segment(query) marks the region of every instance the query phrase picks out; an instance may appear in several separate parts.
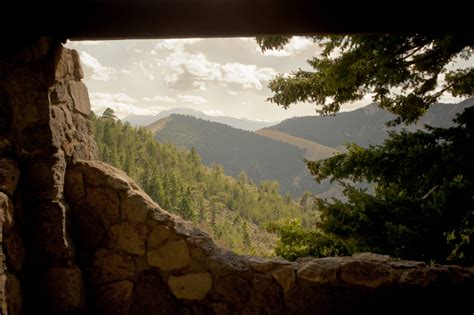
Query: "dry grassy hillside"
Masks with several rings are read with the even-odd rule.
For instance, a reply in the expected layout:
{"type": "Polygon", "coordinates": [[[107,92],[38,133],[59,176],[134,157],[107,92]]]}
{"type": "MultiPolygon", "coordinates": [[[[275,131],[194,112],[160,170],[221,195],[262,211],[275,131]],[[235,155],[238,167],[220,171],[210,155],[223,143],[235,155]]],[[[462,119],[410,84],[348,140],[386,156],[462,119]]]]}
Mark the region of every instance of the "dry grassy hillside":
{"type": "Polygon", "coordinates": [[[306,158],[310,160],[319,160],[331,157],[338,154],[342,153],[340,150],[330,147],[313,142],[308,140],[290,135],[280,131],[274,130],[265,129],[261,129],[256,132],[257,134],[274,140],[281,141],[288,144],[292,145],[304,150],[306,158]]]}
{"type": "Polygon", "coordinates": [[[170,119],[170,117],[166,117],[158,120],[147,126],[146,129],[153,133],[153,134],[163,129],[170,119]]]}

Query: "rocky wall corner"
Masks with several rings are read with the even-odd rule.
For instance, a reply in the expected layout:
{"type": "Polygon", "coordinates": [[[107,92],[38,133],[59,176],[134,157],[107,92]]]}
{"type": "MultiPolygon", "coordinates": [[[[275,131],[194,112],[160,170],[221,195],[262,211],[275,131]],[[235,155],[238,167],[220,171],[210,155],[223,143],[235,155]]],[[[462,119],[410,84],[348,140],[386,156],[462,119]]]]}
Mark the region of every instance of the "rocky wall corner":
{"type": "Polygon", "coordinates": [[[282,260],[240,256],[216,247],[208,236],[177,217],[161,209],[125,173],[97,160],[97,148],[91,136],[87,122],[90,106],[86,86],[81,82],[82,73],[77,52],[63,48],[58,40],[43,38],[16,44],[0,54],[0,250],[0,314],[176,314],[387,314],[413,313],[472,314],[473,269],[454,266],[428,266],[421,262],[393,261],[389,257],[367,253],[350,257],[333,257],[318,259],[308,259],[293,263],[282,260]]]}
{"type": "Polygon", "coordinates": [[[48,37],[30,40],[19,39],[15,42],[11,42],[0,54],[0,238],[2,245],[0,256],[0,288],[1,314],[13,314],[32,313],[40,309],[48,313],[60,313],[82,311],[85,307],[85,297],[81,272],[75,262],[75,250],[71,241],[68,212],[69,207],[64,198],[64,178],[67,164],[76,159],[96,159],[97,149],[89,129],[87,118],[90,108],[87,90],[81,80],[83,76],[77,51],[64,49],[60,41],[48,37]],[[68,295],[70,300],[64,301],[63,296],[68,295]]]}

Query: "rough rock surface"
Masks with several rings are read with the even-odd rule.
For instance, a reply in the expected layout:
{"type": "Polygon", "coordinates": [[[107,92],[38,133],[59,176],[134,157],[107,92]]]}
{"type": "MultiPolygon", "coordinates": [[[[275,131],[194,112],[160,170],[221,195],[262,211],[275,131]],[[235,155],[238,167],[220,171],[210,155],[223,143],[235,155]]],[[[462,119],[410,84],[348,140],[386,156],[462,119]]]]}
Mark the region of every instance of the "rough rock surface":
{"type": "Polygon", "coordinates": [[[200,300],[204,299],[206,295],[212,287],[212,278],[210,274],[206,272],[207,273],[191,273],[181,276],[170,276],[169,281],[169,286],[174,295],[179,299],[200,300]]]}
{"type": "MultiPolygon", "coordinates": [[[[293,263],[279,259],[270,259],[255,257],[242,257],[216,247],[207,236],[180,219],[164,211],[139,189],[133,181],[120,171],[101,162],[79,160],[68,166],[66,177],[84,178],[66,187],[66,194],[75,198],[76,202],[70,203],[72,214],[83,212],[83,202],[95,188],[105,194],[102,198],[95,199],[98,203],[89,209],[94,212],[104,211],[110,204],[109,200],[118,200],[120,204],[113,208],[130,209],[145,208],[147,213],[136,216],[127,211],[121,211],[118,220],[102,220],[99,212],[90,216],[99,219],[106,234],[102,242],[97,243],[92,256],[83,263],[87,266],[90,289],[98,292],[97,305],[92,306],[106,313],[110,312],[135,314],[154,312],[159,309],[165,310],[167,314],[235,313],[240,314],[337,314],[341,312],[368,313],[378,313],[379,308],[392,300],[414,295],[424,296],[424,288],[434,288],[429,293],[459,300],[473,285],[473,275],[469,270],[457,267],[428,267],[420,262],[393,261],[387,256],[368,253],[357,254],[352,257],[331,257],[316,259],[305,259],[293,263]],[[440,285],[447,285],[447,278],[453,291],[445,292],[440,285]],[[76,189],[87,193],[81,196],[68,189],[76,189]]],[[[80,249],[90,229],[78,230],[74,242],[80,249]]],[[[398,300],[396,305],[388,313],[400,312],[409,304],[398,300]]],[[[467,302],[460,302],[458,310],[467,307],[467,302]]],[[[431,302],[437,304],[442,308],[445,303],[441,300],[431,302]]],[[[72,224],[80,228],[82,223],[76,225],[73,218],[72,224]]]]}
{"type": "Polygon", "coordinates": [[[188,248],[184,240],[179,240],[177,241],[169,241],[158,249],[149,250],[147,254],[148,262],[151,265],[159,268],[163,270],[169,270],[180,269],[186,266],[192,262],[191,258],[189,254],[188,248]]]}
{"type": "Polygon", "coordinates": [[[15,162],[9,159],[1,158],[0,161],[0,191],[12,196],[16,189],[19,180],[20,172],[15,162]]]}
{"type": "Polygon", "coordinates": [[[19,223],[12,198],[16,190],[20,174],[20,172],[15,162],[9,159],[4,158],[0,160],[0,314],[21,314],[22,304],[22,289],[20,281],[17,278],[23,266],[25,254],[22,240],[19,229],[19,223]]]}
{"type": "Polygon", "coordinates": [[[105,285],[101,287],[97,297],[97,312],[100,314],[109,315],[124,315],[129,313],[129,312],[133,297],[133,292],[134,286],[133,282],[125,280],[127,281],[121,281],[110,284],[105,285]]]}
{"type": "Polygon", "coordinates": [[[143,272],[137,277],[136,283],[135,294],[140,298],[135,298],[132,305],[130,313],[135,315],[150,314],[173,314],[177,313],[179,306],[176,298],[170,291],[167,285],[162,280],[157,270],[150,269],[143,272]]]}
{"type": "Polygon", "coordinates": [[[55,312],[63,314],[78,312],[85,309],[85,294],[81,271],[77,266],[74,266],[69,268],[65,267],[54,267],[47,271],[42,277],[42,286],[45,291],[46,300],[45,302],[49,309],[55,309],[55,312]]]}
{"type": "Polygon", "coordinates": [[[2,252],[6,257],[2,259],[1,274],[7,275],[7,283],[16,283],[10,297],[11,305],[2,303],[2,314],[30,313],[41,309],[48,313],[76,312],[82,309],[85,304],[81,271],[76,265],[74,247],[71,241],[70,219],[64,193],[65,172],[68,163],[74,159],[93,159],[97,157],[97,149],[90,130],[87,116],[90,112],[90,104],[86,87],[81,81],[83,76],[78,53],[62,47],[59,41],[49,38],[20,39],[11,50],[1,50],[0,58],[0,209],[7,211],[2,217],[0,236],[2,252]],[[44,284],[45,277],[57,282],[44,284]],[[20,295],[13,299],[12,294],[20,295]]]}

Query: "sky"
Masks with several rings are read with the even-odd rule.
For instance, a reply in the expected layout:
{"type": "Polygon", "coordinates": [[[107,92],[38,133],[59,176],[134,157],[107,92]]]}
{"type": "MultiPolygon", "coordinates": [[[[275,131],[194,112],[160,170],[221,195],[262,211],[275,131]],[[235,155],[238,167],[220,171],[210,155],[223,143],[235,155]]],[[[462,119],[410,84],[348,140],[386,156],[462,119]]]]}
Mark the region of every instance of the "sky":
{"type": "MultiPolygon", "coordinates": [[[[261,52],[254,38],[171,39],[155,40],[78,41],[66,43],[66,47],[76,49],[79,53],[84,73],[84,82],[88,88],[92,109],[97,114],[101,114],[107,107],[111,107],[120,119],[130,115],[157,115],[160,111],[180,107],[190,108],[214,116],[224,116],[274,122],[297,116],[316,115],[314,104],[305,103],[295,104],[286,110],[265,100],[273,94],[268,87],[268,82],[278,74],[286,74],[299,69],[312,70],[306,61],[318,53],[321,49],[309,39],[295,36],[283,50],[261,52]]],[[[372,103],[371,96],[366,96],[362,100],[342,106],[342,111],[352,110],[372,103]]],[[[452,97],[446,96],[443,101],[453,101],[452,97]]]]}

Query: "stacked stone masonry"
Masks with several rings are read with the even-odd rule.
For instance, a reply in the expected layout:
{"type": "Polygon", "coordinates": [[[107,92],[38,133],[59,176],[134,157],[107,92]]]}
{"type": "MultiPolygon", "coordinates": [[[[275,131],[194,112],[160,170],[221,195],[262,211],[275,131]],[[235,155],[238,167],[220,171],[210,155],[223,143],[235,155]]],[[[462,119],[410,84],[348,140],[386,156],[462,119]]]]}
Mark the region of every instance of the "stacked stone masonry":
{"type": "Polygon", "coordinates": [[[81,80],[83,76],[77,52],[63,48],[58,40],[42,38],[0,53],[0,314],[62,314],[381,314],[420,313],[473,314],[472,295],[474,287],[474,269],[455,266],[428,266],[421,262],[391,260],[388,256],[364,253],[348,257],[333,257],[318,259],[304,259],[298,262],[239,256],[215,246],[208,236],[181,219],[162,210],[123,172],[96,160],[97,150],[87,122],[90,106],[87,90],[81,80]]]}
{"type": "Polygon", "coordinates": [[[473,269],[465,269],[455,266],[427,266],[421,262],[392,260],[387,256],[368,253],[357,254],[352,257],[331,257],[291,263],[286,260],[239,256],[215,246],[209,237],[178,217],[168,213],[155,204],[125,173],[104,163],[96,161],[77,161],[68,167],[66,175],[66,193],[75,229],[74,241],[81,256],[81,267],[84,272],[86,290],[96,297],[94,308],[102,314],[338,314],[345,311],[354,314],[379,313],[382,306],[391,305],[384,313],[397,313],[412,310],[464,310],[472,306],[467,294],[472,293],[474,276],[473,269]],[[444,299],[433,300],[438,295],[444,299]]]}
{"type": "Polygon", "coordinates": [[[84,308],[84,297],[70,301],[70,306],[56,303],[68,292],[58,280],[75,277],[74,281],[68,283],[68,290],[80,292],[83,287],[81,271],[76,265],[74,247],[70,238],[69,207],[64,198],[64,179],[67,163],[75,159],[93,159],[97,157],[97,149],[90,132],[87,117],[90,111],[87,89],[81,81],[83,75],[77,52],[63,48],[60,42],[49,38],[42,38],[10,47],[0,53],[0,177],[2,181],[2,191],[8,196],[12,211],[8,215],[15,222],[11,229],[3,218],[3,249],[6,254],[5,274],[7,286],[16,286],[5,291],[7,295],[16,295],[15,301],[2,303],[2,314],[15,314],[34,312],[39,308],[46,309],[52,304],[58,313],[84,308]],[[15,177],[15,182],[10,184],[11,176],[15,177]]]}
{"type": "Polygon", "coordinates": [[[15,193],[19,178],[20,173],[16,164],[13,160],[2,158],[0,161],[0,314],[18,314],[21,308],[22,300],[21,287],[19,277],[24,261],[25,255],[24,248],[20,232],[20,223],[16,220],[17,215],[15,209],[13,197],[15,193]]]}

